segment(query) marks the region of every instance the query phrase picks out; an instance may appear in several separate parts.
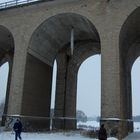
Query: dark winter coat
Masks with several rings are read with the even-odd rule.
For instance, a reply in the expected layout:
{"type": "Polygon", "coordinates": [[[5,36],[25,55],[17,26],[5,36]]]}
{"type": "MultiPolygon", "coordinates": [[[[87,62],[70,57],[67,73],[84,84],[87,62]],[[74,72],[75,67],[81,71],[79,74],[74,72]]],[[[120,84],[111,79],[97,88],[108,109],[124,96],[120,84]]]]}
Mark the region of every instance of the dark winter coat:
{"type": "Polygon", "coordinates": [[[104,128],[101,127],[99,131],[98,136],[99,140],[107,140],[107,133],[105,128],[103,127],[104,128]]]}
{"type": "Polygon", "coordinates": [[[15,122],[15,123],[13,127],[14,131],[18,133],[21,133],[22,129],[22,123],[19,121],[15,122]]]}

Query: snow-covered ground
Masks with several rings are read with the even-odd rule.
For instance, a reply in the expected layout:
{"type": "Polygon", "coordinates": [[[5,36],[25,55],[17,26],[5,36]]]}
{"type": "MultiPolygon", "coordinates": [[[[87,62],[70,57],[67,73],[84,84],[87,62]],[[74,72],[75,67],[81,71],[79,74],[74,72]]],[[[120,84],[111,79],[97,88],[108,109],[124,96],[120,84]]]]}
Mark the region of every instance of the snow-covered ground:
{"type": "MultiPolygon", "coordinates": [[[[98,139],[89,138],[88,136],[82,135],[83,134],[79,131],[72,131],[68,132],[52,132],[48,133],[50,132],[42,133],[22,133],[22,140],[96,140],[98,139]]],[[[14,132],[10,131],[11,132],[6,132],[2,130],[0,130],[0,140],[14,140],[15,136],[14,137],[14,132]]],[[[91,128],[99,128],[99,123],[91,121],[85,123],[81,122],[77,123],[81,125],[87,126],[91,129],[94,130],[91,128]]],[[[115,138],[108,138],[108,140],[118,140],[115,138]]]]}
{"type": "MultiPolygon", "coordinates": [[[[82,136],[79,134],[71,132],[63,133],[65,132],[60,133],[61,132],[57,133],[22,133],[22,140],[96,140],[98,139],[89,138],[82,136]]],[[[14,133],[12,132],[1,132],[0,135],[0,140],[14,140],[15,136],[14,138],[14,133]]],[[[115,138],[108,138],[108,140],[118,140],[115,138]]]]}
{"type": "MultiPolygon", "coordinates": [[[[50,132],[38,133],[22,133],[22,140],[98,140],[96,139],[90,138],[86,136],[82,135],[81,134],[79,131],[72,131],[68,132],[52,132],[48,133],[50,132]]],[[[14,140],[15,138],[14,132],[10,131],[8,132],[6,132],[1,129],[0,130],[0,140],[14,140]]],[[[88,122],[85,123],[81,122],[80,122],[77,124],[82,125],[86,126],[84,125],[91,126],[88,128],[97,128],[98,130],[99,126],[99,123],[95,122],[91,122],[92,121],[88,122]]],[[[139,140],[140,138],[140,132],[136,132],[133,134],[129,134],[131,135],[124,140],[139,140]]],[[[134,130],[136,131],[140,131],[140,123],[136,123],[134,124],[135,128],[134,130]]],[[[115,138],[109,138],[106,140],[118,140],[115,138]]]]}
{"type": "MultiPolygon", "coordinates": [[[[95,121],[89,121],[85,122],[78,122],[78,125],[80,129],[82,125],[82,127],[85,127],[85,129],[93,129],[98,130],[99,128],[99,122],[95,121]]],[[[134,122],[134,132],[140,132],[140,122],[134,122]]]]}
{"type": "Polygon", "coordinates": [[[82,127],[87,130],[91,130],[90,129],[94,130],[98,130],[100,126],[99,127],[99,122],[95,121],[88,121],[86,122],[78,122],[77,125],[78,128],[82,128],[82,127]]]}
{"type": "Polygon", "coordinates": [[[140,122],[134,122],[134,132],[138,132],[139,131],[140,133],[140,122]]]}
{"type": "Polygon", "coordinates": [[[140,140],[140,132],[135,132],[128,135],[128,136],[123,139],[124,140],[140,140]]]}

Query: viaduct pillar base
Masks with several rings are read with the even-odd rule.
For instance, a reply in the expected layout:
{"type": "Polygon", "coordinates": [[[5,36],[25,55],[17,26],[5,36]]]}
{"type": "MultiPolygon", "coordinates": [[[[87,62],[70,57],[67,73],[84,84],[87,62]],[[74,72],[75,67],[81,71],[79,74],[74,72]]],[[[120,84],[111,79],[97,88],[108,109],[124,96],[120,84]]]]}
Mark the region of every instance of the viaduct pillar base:
{"type": "Polygon", "coordinates": [[[23,121],[24,131],[49,131],[50,129],[50,119],[49,118],[41,117],[32,117],[34,118],[30,117],[25,117],[21,118],[22,123],[23,121]]]}
{"type": "Polygon", "coordinates": [[[1,126],[5,126],[6,118],[5,114],[4,116],[3,114],[2,117],[0,121],[1,125],[1,126]]]}
{"type": "Polygon", "coordinates": [[[20,115],[14,116],[10,115],[12,116],[8,116],[6,119],[6,123],[5,124],[6,128],[10,129],[9,128],[13,129],[12,128],[14,123],[17,118],[19,118],[21,121],[23,125],[23,131],[31,132],[42,131],[49,131],[50,129],[50,118],[46,117],[30,116],[24,116],[20,115]]]}
{"type": "Polygon", "coordinates": [[[62,118],[57,118],[53,119],[53,127],[51,128],[56,129],[69,130],[75,130],[76,128],[76,123],[77,123],[76,119],[62,118]]]}
{"type": "Polygon", "coordinates": [[[107,131],[108,136],[111,137],[115,137],[119,139],[120,140],[126,136],[130,133],[134,132],[133,131],[133,121],[126,119],[110,118],[103,118],[100,120],[100,124],[104,124],[107,131]]]}

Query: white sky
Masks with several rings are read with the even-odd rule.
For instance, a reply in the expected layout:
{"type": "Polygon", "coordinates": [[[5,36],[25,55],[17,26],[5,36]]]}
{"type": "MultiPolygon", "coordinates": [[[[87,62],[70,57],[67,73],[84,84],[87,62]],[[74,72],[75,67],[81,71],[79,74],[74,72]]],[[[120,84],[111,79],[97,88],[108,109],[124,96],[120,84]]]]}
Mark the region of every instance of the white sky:
{"type": "Polygon", "coordinates": [[[3,64],[0,68],[0,103],[5,99],[6,89],[8,74],[9,70],[8,63],[3,64]]]}
{"type": "Polygon", "coordinates": [[[140,115],[140,108],[139,110],[140,102],[140,57],[138,57],[134,63],[132,69],[131,76],[132,74],[132,95],[133,109],[133,114],[136,115],[140,115]]]}
{"type": "MultiPolygon", "coordinates": [[[[87,59],[81,66],[78,74],[77,99],[77,108],[83,110],[86,114],[90,116],[93,115],[99,115],[100,113],[100,100],[101,88],[100,90],[101,83],[100,79],[101,77],[100,72],[101,74],[100,67],[100,56],[98,55],[95,56],[97,57],[94,56],[87,59]]],[[[133,114],[136,115],[140,115],[139,102],[140,92],[140,88],[139,84],[140,82],[140,73],[139,75],[140,69],[140,58],[138,58],[136,62],[134,64],[132,70],[132,89],[133,107],[133,114]]],[[[2,99],[3,100],[4,100],[6,89],[6,85],[7,81],[6,81],[8,73],[8,64],[4,64],[0,69],[0,103],[2,99]]],[[[0,0],[0,3],[7,1],[11,1],[9,0],[0,0]]],[[[56,84],[53,84],[53,96],[55,91],[54,85],[56,84]]],[[[56,73],[54,71],[54,77],[56,77],[56,73]]],[[[55,80],[52,81],[55,83],[55,80]]]]}
{"type": "Polygon", "coordinates": [[[99,55],[95,55],[91,57],[90,57],[84,61],[79,70],[78,75],[77,98],[77,108],[84,111],[84,112],[90,116],[95,115],[100,115],[100,104],[101,88],[100,89],[101,81],[101,67],[100,62],[101,57],[99,55]]]}

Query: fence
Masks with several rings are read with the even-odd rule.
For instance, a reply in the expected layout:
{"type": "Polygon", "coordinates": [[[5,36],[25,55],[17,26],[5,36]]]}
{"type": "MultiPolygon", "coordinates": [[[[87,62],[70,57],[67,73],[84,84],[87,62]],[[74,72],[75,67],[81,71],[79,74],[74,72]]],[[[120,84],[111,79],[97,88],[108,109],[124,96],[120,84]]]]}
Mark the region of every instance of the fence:
{"type": "Polygon", "coordinates": [[[3,9],[16,6],[21,5],[22,5],[35,2],[40,0],[10,0],[12,1],[8,1],[6,2],[0,3],[0,9],[3,9]]]}

